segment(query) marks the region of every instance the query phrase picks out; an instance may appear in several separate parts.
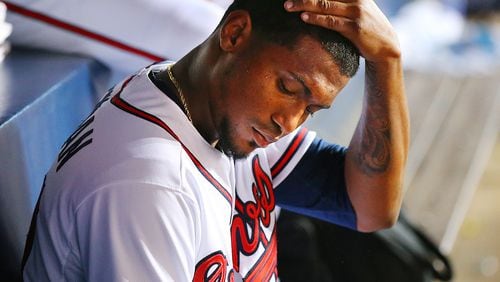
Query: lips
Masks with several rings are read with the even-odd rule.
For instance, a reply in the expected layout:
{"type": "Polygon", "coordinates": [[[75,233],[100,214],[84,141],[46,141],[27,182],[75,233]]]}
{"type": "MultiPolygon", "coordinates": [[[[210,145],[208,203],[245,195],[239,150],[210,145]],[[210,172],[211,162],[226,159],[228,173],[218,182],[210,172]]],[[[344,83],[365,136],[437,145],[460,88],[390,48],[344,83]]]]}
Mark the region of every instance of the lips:
{"type": "Polygon", "coordinates": [[[254,138],[256,144],[260,147],[265,147],[272,143],[276,141],[276,139],[271,137],[271,136],[253,127],[252,126],[254,138]]]}

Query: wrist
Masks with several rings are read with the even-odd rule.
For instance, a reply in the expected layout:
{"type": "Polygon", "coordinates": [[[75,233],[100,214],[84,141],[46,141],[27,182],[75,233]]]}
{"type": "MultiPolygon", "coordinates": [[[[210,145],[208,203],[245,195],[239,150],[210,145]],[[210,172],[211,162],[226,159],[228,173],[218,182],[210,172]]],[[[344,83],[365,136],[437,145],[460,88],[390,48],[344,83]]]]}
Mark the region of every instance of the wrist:
{"type": "Polygon", "coordinates": [[[400,64],[402,60],[402,54],[401,49],[400,49],[398,44],[392,44],[392,46],[384,48],[379,49],[372,57],[365,57],[366,62],[368,63],[385,65],[396,64],[400,64]]]}
{"type": "Polygon", "coordinates": [[[379,60],[366,60],[365,58],[366,69],[373,69],[381,71],[386,70],[384,71],[390,70],[395,68],[398,69],[402,69],[402,59],[401,54],[400,54],[396,56],[384,57],[383,59],[379,60]]]}

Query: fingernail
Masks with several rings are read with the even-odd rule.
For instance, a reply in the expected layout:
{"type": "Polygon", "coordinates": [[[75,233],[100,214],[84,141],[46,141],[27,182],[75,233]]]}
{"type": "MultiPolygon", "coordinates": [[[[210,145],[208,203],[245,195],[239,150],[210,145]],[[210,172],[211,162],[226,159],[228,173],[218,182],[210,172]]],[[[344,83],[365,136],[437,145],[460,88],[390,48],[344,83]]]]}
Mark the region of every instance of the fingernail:
{"type": "Polygon", "coordinates": [[[304,21],[307,21],[309,19],[309,15],[307,13],[303,13],[302,12],[301,17],[304,21]]]}
{"type": "Polygon", "coordinates": [[[285,8],[288,9],[292,8],[293,7],[293,3],[290,1],[286,1],[284,5],[285,8]]]}

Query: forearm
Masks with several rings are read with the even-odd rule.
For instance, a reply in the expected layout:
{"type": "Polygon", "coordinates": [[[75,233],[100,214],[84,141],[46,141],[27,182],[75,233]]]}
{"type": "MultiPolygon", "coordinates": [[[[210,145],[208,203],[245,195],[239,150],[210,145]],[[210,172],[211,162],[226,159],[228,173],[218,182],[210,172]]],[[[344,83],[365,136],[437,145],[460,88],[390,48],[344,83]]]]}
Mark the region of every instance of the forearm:
{"type": "Polygon", "coordinates": [[[357,216],[357,226],[360,231],[371,231],[392,225],[396,219],[401,207],[403,178],[408,149],[409,135],[408,111],[404,88],[402,65],[400,57],[396,56],[381,62],[366,62],[365,87],[365,95],[362,115],[348,149],[345,167],[345,173],[348,193],[357,216]]]}

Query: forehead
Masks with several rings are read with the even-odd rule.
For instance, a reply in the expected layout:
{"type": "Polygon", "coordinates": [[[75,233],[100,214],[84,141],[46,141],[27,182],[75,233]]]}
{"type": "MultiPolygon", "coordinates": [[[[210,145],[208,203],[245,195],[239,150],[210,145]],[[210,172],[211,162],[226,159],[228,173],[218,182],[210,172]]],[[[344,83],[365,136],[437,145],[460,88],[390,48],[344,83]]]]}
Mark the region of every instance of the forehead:
{"type": "Polygon", "coordinates": [[[346,85],[349,80],[347,76],[341,74],[340,69],[330,53],[325,49],[319,41],[309,36],[301,36],[292,46],[284,46],[270,43],[263,45],[261,50],[264,57],[264,62],[268,71],[274,71],[279,72],[283,71],[295,74],[302,79],[311,88],[333,97],[346,85]]]}

